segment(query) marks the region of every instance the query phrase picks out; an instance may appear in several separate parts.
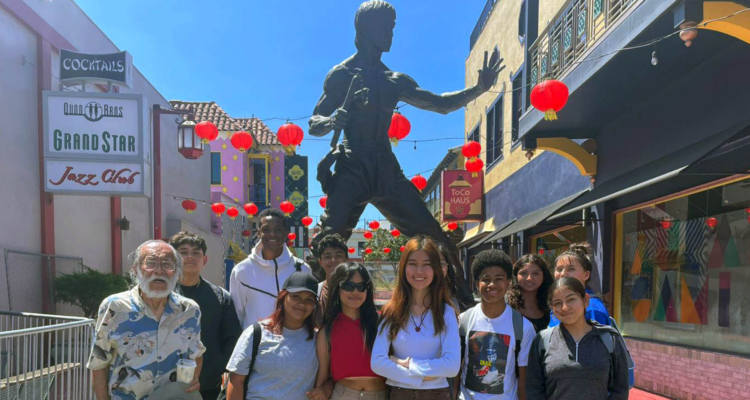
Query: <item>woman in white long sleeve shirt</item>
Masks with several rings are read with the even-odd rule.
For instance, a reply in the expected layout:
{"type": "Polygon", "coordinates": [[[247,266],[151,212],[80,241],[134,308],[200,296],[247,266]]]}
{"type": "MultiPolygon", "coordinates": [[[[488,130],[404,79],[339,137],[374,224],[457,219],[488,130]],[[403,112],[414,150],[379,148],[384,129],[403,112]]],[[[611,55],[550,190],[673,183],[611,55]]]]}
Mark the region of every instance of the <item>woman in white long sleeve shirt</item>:
{"type": "Polygon", "coordinates": [[[383,308],[378,333],[372,350],[371,369],[377,374],[387,378],[387,383],[391,388],[390,399],[450,399],[450,391],[447,379],[455,377],[460,370],[460,343],[458,329],[457,314],[451,302],[446,282],[441,270],[439,251],[434,241],[424,237],[411,238],[406,245],[399,264],[397,284],[391,299],[383,308]]]}

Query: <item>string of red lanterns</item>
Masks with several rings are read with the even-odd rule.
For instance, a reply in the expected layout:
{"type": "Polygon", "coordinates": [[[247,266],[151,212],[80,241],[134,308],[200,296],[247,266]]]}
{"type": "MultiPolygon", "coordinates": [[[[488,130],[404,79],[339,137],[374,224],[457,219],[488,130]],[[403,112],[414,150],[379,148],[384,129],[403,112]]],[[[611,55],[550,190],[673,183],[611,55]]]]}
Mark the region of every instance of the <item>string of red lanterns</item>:
{"type": "Polygon", "coordinates": [[[419,174],[418,174],[411,178],[411,181],[420,192],[427,186],[427,180],[419,174]]]}
{"type": "Polygon", "coordinates": [[[240,153],[244,153],[251,148],[253,144],[253,140],[252,135],[244,131],[240,131],[233,134],[230,140],[232,146],[236,148],[240,153]]]}
{"type": "Polygon", "coordinates": [[[564,83],[557,80],[550,79],[541,82],[533,87],[530,96],[530,102],[534,107],[545,114],[545,120],[557,120],[557,113],[566,105],[569,95],[568,87],[564,83]]]}
{"type": "Polygon", "coordinates": [[[407,137],[411,130],[411,126],[409,120],[396,110],[392,115],[391,125],[389,126],[388,136],[393,146],[397,146],[399,141],[407,137]]]}
{"type": "Polygon", "coordinates": [[[280,127],[277,133],[277,137],[280,143],[283,145],[287,155],[292,155],[303,140],[304,136],[303,130],[297,125],[288,121],[280,127]]]}
{"type": "Polygon", "coordinates": [[[239,213],[238,209],[234,207],[230,207],[227,211],[227,215],[229,216],[231,220],[234,220],[239,214],[239,213]]]}
{"type": "Polygon", "coordinates": [[[196,124],[195,131],[197,136],[202,139],[202,144],[207,144],[211,141],[215,140],[218,136],[219,132],[217,127],[213,123],[206,121],[196,124]]]}
{"type": "Polygon", "coordinates": [[[185,209],[187,213],[191,213],[194,212],[197,207],[197,203],[195,201],[188,199],[184,200],[183,199],[182,205],[183,209],[185,209]]]}

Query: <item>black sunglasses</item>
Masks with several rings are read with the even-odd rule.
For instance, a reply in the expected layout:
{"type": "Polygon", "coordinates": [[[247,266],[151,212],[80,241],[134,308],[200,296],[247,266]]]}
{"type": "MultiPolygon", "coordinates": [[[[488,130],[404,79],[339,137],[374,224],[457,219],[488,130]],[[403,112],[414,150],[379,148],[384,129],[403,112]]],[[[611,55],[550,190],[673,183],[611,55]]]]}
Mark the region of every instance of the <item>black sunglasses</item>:
{"type": "Polygon", "coordinates": [[[351,281],[347,281],[339,284],[340,289],[349,292],[353,292],[355,289],[360,292],[365,292],[370,284],[364,282],[360,283],[355,283],[351,281]]]}

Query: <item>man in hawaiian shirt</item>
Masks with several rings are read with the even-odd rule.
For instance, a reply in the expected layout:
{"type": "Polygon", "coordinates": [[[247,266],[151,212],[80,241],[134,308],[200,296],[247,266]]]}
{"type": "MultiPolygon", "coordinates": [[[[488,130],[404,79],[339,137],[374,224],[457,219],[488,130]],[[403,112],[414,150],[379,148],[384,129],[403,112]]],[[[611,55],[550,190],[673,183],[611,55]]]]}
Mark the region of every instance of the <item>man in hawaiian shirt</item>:
{"type": "Polygon", "coordinates": [[[182,260],[174,248],[164,241],[152,240],[141,244],[129,257],[132,268],[131,275],[137,284],[133,289],[110,296],[100,305],[94,344],[86,367],[92,370],[93,385],[97,400],[129,400],[147,399],[154,390],[176,380],[176,367],[179,359],[193,359],[197,364],[193,380],[186,392],[198,391],[200,387],[198,382],[205,348],[200,340],[200,309],[194,301],[173,292],[182,273],[182,260]]]}

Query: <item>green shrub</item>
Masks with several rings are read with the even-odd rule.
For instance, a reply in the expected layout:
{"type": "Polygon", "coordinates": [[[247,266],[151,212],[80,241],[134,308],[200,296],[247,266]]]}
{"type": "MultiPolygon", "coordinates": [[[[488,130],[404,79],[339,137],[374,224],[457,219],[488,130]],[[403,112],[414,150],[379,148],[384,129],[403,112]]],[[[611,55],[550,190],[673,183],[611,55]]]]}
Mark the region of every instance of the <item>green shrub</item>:
{"type": "Polygon", "coordinates": [[[110,295],[125,291],[129,288],[130,283],[130,279],[125,276],[99,272],[88,267],[84,267],[84,272],[80,272],[62,275],[55,278],[54,283],[54,289],[56,301],[80,307],[86,317],[96,319],[101,302],[110,295]]]}

